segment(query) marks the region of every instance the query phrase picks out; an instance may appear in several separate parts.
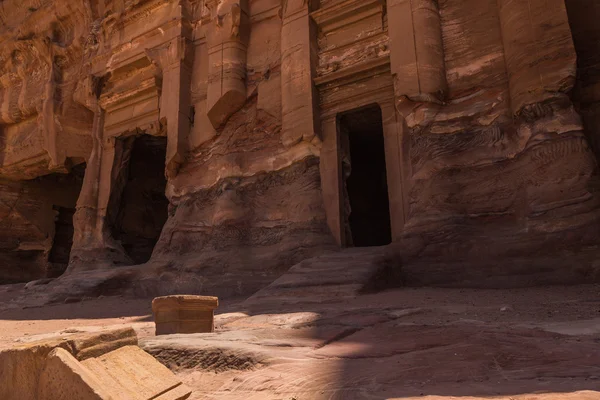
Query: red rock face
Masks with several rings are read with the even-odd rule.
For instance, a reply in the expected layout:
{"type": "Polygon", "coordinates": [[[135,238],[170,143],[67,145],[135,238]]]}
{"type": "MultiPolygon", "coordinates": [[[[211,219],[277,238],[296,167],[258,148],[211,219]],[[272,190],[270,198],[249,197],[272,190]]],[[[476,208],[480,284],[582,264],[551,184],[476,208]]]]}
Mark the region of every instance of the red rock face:
{"type": "Polygon", "coordinates": [[[166,281],[174,291],[181,280],[198,291],[218,290],[220,295],[251,292],[269,282],[295,263],[328,250],[355,244],[397,244],[416,283],[478,282],[493,285],[493,277],[516,276],[546,269],[558,282],[566,271],[571,282],[593,280],[593,251],[581,253],[575,267],[569,258],[556,256],[542,266],[536,262],[554,252],[570,253],[598,243],[597,142],[597,48],[594,1],[532,0],[526,5],[508,0],[339,1],[264,0],[116,1],[4,1],[0,16],[0,179],[0,256],[2,281],[24,281],[61,273],[54,260],[69,258],[69,272],[146,263],[136,270],[156,288],[166,281]],[[382,137],[382,149],[362,152],[357,138],[382,137]],[[387,191],[387,203],[362,194],[357,175],[377,174],[363,181],[362,192],[387,191]],[[135,150],[142,137],[153,137],[158,145],[135,150]],[[371,231],[368,218],[382,218],[371,231]]]}

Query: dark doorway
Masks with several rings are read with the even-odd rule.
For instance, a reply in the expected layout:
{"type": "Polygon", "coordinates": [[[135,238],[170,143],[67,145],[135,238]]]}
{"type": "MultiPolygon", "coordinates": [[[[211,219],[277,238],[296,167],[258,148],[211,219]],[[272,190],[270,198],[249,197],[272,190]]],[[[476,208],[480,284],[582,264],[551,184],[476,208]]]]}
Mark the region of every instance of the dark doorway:
{"type": "Polygon", "coordinates": [[[129,155],[129,162],[125,157],[121,173],[123,186],[116,216],[113,221],[112,233],[114,238],[119,240],[130,258],[137,264],[142,264],[149,260],[168,216],[168,207],[169,203],[165,195],[166,185],[166,179],[164,174],[165,166],[167,137],[156,137],[148,135],[141,135],[134,138],[129,138],[124,145],[129,155]]]}
{"type": "Polygon", "coordinates": [[[56,277],[61,275],[66,268],[69,262],[70,254],[73,241],[74,230],[73,223],[73,218],[76,208],[55,206],[53,208],[56,214],[55,221],[55,231],[52,248],[49,254],[48,260],[50,264],[48,273],[48,277],[56,277]]]}
{"type": "Polygon", "coordinates": [[[382,116],[380,107],[375,105],[340,115],[339,123],[342,145],[343,172],[346,186],[346,231],[351,240],[346,244],[358,247],[376,246],[385,245],[391,243],[391,230],[384,144],[382,116]]]}
{"type": "Polygon", "coordinates": [[[68,175],[55,174],[36,179],[46,185],[55,187],[55,193],[52,200],[52,209],[54,213],[55,228],[52,246],[48,255],[48,266],[47,277],[54,278],[63,274],[67,267],[69,262],[73,239],[74,232],[73,219],[76,209],[76,205],[81,189],[85,173],[86,163],[80,163],[77,165],[73,166],[68,175]]]}
{"type": "Polygon", "coordinates": [[[597,20],[600,13],[600,3],[596,0],[566,0],[566,6],[577,58],[577,81],[574,89],[571,93],[571,97],[577,110],[582,117],[586,135],[596,156],[596,160],[600,162],[600,92],[596,88],[600,80],[600,25],[597,20]]]}

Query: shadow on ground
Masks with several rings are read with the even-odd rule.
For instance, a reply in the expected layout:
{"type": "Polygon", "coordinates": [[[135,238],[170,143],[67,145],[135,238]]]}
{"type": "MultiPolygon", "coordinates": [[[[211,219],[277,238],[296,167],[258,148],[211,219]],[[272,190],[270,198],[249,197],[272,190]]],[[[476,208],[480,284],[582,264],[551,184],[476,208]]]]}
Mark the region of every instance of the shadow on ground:
{"type": "MultiPolygon", "coordinates": [[[[141,346],[179,374],[186,383],[195,389],[194,399],[296,399],[404,399],[427,396],[488,398],[495,395],[505,399],[551,400],[566,399],[588,400],[600,398],[600,393],[583,391],[600,389],[600,287],[595,285],[533,287],[518,289],[441,288],[407,287],[406,275],[393,268],[394,258],[382,257],[381,249],[351,249],[300,262],[268,286],[247,299],[234,299],[223,301],[216,318],[216,332],[212,334],[151,336],[150,298],[103,297],[31,308],[9,308],[0,312],[0,320],[20,321],[78,319],[98,323],[104,319],[128,317],[123,323],[144,322],[145,331],[141,334],[141,346]]],[[[24,292],[22,285],[3,286],[0,301],[24,292]]],[[[43,301],[43,290],[38,288],[32,292],[43,301]]]]}
{"type": "Polygon", "coordinates": [[[386,271],[378,250],[356,249],[308,260],[297,265],[269,286],[217,318],[217,333],[149,338],[142,341],[144,348],[185,377],[187,383],[196,388],[197,399],[404,399],[425,396],[448,396],[483,398],[498,396],[508,399],[599,399],[600,393],[579,392],[600,389],[600,302],[598,286],[557,286],[517,289],[387,288],[386,282],[373,284],[372,279],[402,279],[386,271]]]}

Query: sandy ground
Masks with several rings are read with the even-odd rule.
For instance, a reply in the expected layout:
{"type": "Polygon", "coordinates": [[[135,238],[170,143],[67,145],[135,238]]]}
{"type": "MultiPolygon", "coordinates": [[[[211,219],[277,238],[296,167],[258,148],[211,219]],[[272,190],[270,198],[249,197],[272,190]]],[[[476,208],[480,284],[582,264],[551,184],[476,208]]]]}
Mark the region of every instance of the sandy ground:
{"type": "Polygon", "coordinates": [[[0,347],[7,347],[43,334],[91,326],[110,329],[116,326],[132,326],[137,330],[141,346],[170,368],[195,391],[191,399],[295,400],[346,399],[410,399],[463,400],[495,398],[509,400],[600,400],[600,285],[543,287],[506,290],[407,288],[357,295],[355,283],[364,279],[367,263],[331,257],[295,268],[252,298],[225,300],[217,311],[215,333],[207,334],[155,336],[151,313],[151,300],[120,297],[102,297],[75,302],[32,307],[13,301],[27,293],[23,285],[0,286],[0,347]]]}
{"type": "MultiPolygon", "coordinates": [[[[356,297],[341,307],[324,304],[293,309],[285,308],[279,313],[250,311],[243,302],[229,302],[217,317],[217,333],[210,335],[179,335],[155,338],[149,299],[130,299],[119,297],[98,298],[76,303],[0,311],[0,346],[6,347],[41,334],[88,326],[111,328],[115,326],[134,326],[144,347],[169,366],[196,390],[193,399],[291,399],[421,398],[470,399],[463,396],[500,396],[507,399],[600,399],[600,393],[584,390],[600,390],[600,289],[597,285],[510,290],[406,289],[356,297]],[[539,392],[544,393],[544,397],[527,397],[539,392]],[[361,390],[355,387],[354,382],[360,383],[361,390]],[[206,356],[198,357],[199,350],[206,356]]],[[[22,290],[17,286],[1,288],[4,303],[22,290]]]]}
{"type": "Polygon", "coordinates": [[[149,304],[151,300],[127,299],[114,297],[93,300],[72,304],[64,304],[22,309],[15,309],[8,311],[0,312],[0,348],[10,346],[20,340],[25,340],[37,335],[81,327],[104,327],[108,328],[116,325],[133,326],[139,337],[152,335],[154,327],[149,304]]]}
{"type": "MultiPolygon", "coordinates": [[[[584,286],[529,288],[506,290],[415,288],[388,291],[374,295],[361,296],[362,302],[377,304],[400,304],[407,309],[420,308],[428,311],[418,313],[410,318],[411,323],[448,323],[458,320],[477,320],[483,322],[509,325],[520,324],[534,326],[554,327],[557,331],[600,333],[600,285],[585,285],[584,286]]],[[[141,337],[153,336],[154,326],[151,308],[151,299],[126,298],[117,296],[96,298],[70,304],[59,304],[2,310],[13,298],[21,295],[23,285],[0,285],[0,346],[5,347],[20,338],[85,326],[112,326],[116,325],[133,326],[141,337]]],[[[217,310],[217,324],[220,316],[226,317],[232,313],[247,311],[241,299],[229,299],[217,310]]]]}
{"type": "MultiPolygon", "coordinates": [[[[24,283],[14,285],[0,285],[0,349],[5,348],[25,340],[34,340],[35,336],[83,327],[105,327],[109,329],[120,326],[132,326],[136,331],[139,338],[154,336],[154,325],[151,307],[152,298],[129,298],[120,296],[102,297],[69,303],[35,306],[21,305],[14,307],[11,302],[18,299],[27,294],[24,283]]],[[[220,313],[226,312],[243,299],[227,299],[221,302],[220,313]]]]}

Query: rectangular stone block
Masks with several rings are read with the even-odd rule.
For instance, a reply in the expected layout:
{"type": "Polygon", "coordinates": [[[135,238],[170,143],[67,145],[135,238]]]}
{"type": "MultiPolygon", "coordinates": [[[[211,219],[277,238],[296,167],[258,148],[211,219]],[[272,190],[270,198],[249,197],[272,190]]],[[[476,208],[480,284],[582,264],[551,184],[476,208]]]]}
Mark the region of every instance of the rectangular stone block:
{"type": "Polygon", "coordinates": [[[172,334],[181,333],[187,334],[192,333],[209,333],[214,331],[214,309],[218,307],[218,298],[206,296],[180,295],[176,296],[168,296],[155,298],[152,303],[152,307],[155,319],[156,329],[156,335],[172,334]]]}

